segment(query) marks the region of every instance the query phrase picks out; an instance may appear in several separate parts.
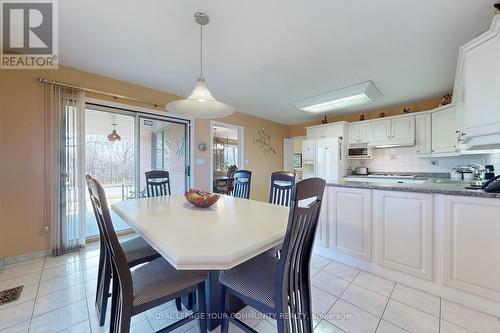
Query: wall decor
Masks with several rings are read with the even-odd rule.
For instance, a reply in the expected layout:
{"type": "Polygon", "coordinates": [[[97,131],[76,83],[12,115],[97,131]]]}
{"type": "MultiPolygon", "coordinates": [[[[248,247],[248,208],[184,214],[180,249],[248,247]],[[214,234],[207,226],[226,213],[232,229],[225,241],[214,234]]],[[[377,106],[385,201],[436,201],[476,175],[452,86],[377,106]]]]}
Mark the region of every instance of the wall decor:
{"type": "Polygon", "coordinates": [[[199,143],[198,147],[200,151],[206,151],[207,149],[207,143],[203,141],[199,143]]]}
{"type": "Polygon", "coordinates": [[[448,95],[444,95],[442,101],[441,100],[441,105],[446,105],[451,103],[452,101],[452,95],[450,94],[446,94],[448,95]]]}
{"type": "Polygon", "coordinates": [[[254,137],[253,140],[254,144],[258,145],[260,149],[262,149],[264,153],[268,153],[273,152],[271,153],[276,154],[276,150],[271,146],[270,141],[270,134],[263,128],[262,128],[258,130],[258,137],[254,137]]]}

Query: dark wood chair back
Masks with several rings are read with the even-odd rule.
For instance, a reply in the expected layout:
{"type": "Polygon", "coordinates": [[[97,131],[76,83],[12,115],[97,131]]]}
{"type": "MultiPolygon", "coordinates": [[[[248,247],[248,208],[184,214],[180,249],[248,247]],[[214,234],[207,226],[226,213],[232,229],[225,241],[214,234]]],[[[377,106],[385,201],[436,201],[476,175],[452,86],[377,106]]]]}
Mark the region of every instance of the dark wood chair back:
{"type": "Polygon", "coordinates": [[[239,198],[249,199],[250,195],[251,182],[251,178],[252,174],[251,171],[245,170],[239,170],[234,173],[234,187],[232,195],[239,198]]]}
{"type": "Polygon", "coordinates": [[[282,332],[300,332],[313,333],[309,267],[316,229],[318,223],[325,185],[325,180],[318,178],[310,178],[297,183],[292,194],[287,230],[281,252],[276,275],[276,313],[283,314],[283,319],[277,326],[283,328],[282,332]]]}
{"type": "Polygon", "coordinates": [[[93,209],[101,234],[105,241],[113,270],[113,279],[117,279],[118,284],[123,297],[130,299],[133,297],[132,279],[128,263],[124,253],[121,247],[116,233],[113,226],[104,190],[97,180],[88,175],[87,174],[86,180],[93,209]]]}
{"type": "Polygon", "coordinates": [[[281,171],[273,172],[271,176],[271,181],[269,199],[269,203],[285,206],[289,206],[291,198],[293,188],[295,184],[295,175],[293,172],[281,171]]]}
{"type": "Polygon", "coordinates": [[[170,181],[169,171],[159,170],[145,172],[146,182],[146,186],[147,196],[150,197],[162,196],[171,194],[170,181]]]}
{"type": "Polygon", "coordinates": [[[234,175],[238,168],[236,165],[230,165],[227,172],[227,179],[228,177],[227,184],[228,194],[232,193],[233,188],[234,184],[234,175]]]}

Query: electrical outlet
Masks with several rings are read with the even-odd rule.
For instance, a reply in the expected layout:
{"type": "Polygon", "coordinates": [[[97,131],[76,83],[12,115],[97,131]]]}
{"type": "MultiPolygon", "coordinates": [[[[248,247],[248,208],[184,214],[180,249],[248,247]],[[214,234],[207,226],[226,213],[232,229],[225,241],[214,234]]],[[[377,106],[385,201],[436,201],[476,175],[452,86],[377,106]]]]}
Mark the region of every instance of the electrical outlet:
{"type": "Polygon", "coordinates": [[[431,165],[435,166],[438,165],[439,161],[438,163],[438,160],[431,160],[431,165]]]}

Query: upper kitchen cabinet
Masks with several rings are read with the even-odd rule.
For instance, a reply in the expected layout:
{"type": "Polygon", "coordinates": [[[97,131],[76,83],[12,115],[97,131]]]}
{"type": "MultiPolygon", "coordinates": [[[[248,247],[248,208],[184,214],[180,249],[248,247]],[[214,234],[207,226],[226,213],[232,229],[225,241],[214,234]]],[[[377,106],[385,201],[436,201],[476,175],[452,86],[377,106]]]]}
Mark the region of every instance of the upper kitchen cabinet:
{"type": "Polygon", "coordinates": [[[375,147],[392,146],[411,146],[415,145],[415,116],[411,115],[392,117],[389,119],[380,119],[371,121],[371,130],[370,145],[375,147]]]}
{"type": "Polygon", "coordinates": [[[371,134],[371,122],[366,121],[358,122],[350,123],[348,126],[348,142],[351,144],[361,143],[365,143],[369,142],[371,134]]]}
{"type": "Polygon", "coordinates": [[[489,30],[460,48],[453,98],[457,109],[457,129],[462,135],[462,140],[466,149],[483,149],[500,148],[500,14],[496,14],[489,30]]]}
{"type": "Polygon", "coordinates": [[[345,135],[347,122],[341,121],[343,122],[338,122],[330,124],[320,125],[316,126],[306,127],[306,135],[308,139],[316,139],[327,138],[342,137],[345,135]]]}
{"type": "Polygon", "coordinates": [[[420,115],[416,115],[415,119],[416,127],[416,134],[415,138],[416,144],[415,148],[417,154],[430,154],[432,147],[432,138],[431,129],[432,131],[431,122],[431,114],[429,113],[420,115]]]}
{"type": "Polygon", "coordinates": [[[438,109],[431,114],[432,132],[432,154],[449,153],[455,153],[458,149],[457,135],[455,128],[455,111],[453,105],[448,105],[438,109]]]}

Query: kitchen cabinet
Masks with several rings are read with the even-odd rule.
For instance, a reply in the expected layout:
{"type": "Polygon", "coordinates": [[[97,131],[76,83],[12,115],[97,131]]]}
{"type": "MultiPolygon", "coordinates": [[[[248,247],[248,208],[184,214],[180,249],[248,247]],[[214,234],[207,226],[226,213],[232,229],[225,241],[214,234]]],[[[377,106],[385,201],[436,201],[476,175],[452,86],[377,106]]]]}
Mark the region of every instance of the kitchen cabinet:
{"type": "Polygon", "coordinates": [[[370,140],[373,141],[382,141],[390,139],[391,131],[391,120],[389,119],[383,119],[381,120],[375,120],[371,122],[371,131],[370,140]]]}
{"type": "Polygon", "coordinates": [[[366,143],[370,141],[371,122],[367,121],[360,121],[362,122],[358,122],[350,123],[348,127],[348,142],[351,144],[362,143],[366,143]]]}
{"type": "Polygon", "coordinates": [[[434,212],[433,207],[433,195],[429,194],[382,191],[375,191],[373,195],[374,221],[378,243],[377,261],[379,265],[429,280],[432,279],[433,227],[434,212]]]}
{"type": "Polygon", "coordinates": [[[335,187],[331,187],[329,194],[329,200],[327,205],[331,224],[331,245],[332,249],[369,261],[371,258],[371,190],[335,187]]]}
{"type": "Polygon", "coordinates": [[[448,106],[442,107],[435,111],[431,115],[432,139],[432,153],[445,153],[456,152],[458,148],[457,136],[455,126],[455,116],[453,104],[448,106]]]}
{"type": "Polygon", "coordinates": [[[410,139],[414,139],[415,135],[415,120],[414,116],[406,116],[404,117],[399,117],[391,119],[391,140],[410,139]]]}
{"type": "Polygon", "coordinates": [[[444,284],[464,291],[473,293],[496,301],[500,300],[500,241],[500,224],[498,218],[500,214],[500,200],[496,199],[462,197],[456,196],[441,196],[441,200],[444,207],[443,212],[444,229],[443,236],[443,272],[444,284]]]}
{"type": "Polygon", "coordinates": [[[428,114],[418,115],[415,117],[416,129],[416,134],[415,138],[416,142],[416,146],[415,146],[417,154],[430,154],[432,149],[432,135],[431,130],[432,132],[431,121],[431,114],[427,113],[428,114]]]}
{"type": "Polygon", "coordinates": [[[315,246],[319,246],[326,249],[331,247],[331,240],[330,223],[332,211],[332,206],[329,204],[331,200],[334,189],[333,187],[325,187],[323,198],[323,202],[321,210],[315,237],[315,246]]]}
{"type": "Polygon", "coordinates": [[[302,160],[309,161],[314,161],[315,157],[315,140],[305,140],[303,141],[302,142],[302,160]]]}
{"type": "Polygon", "coordinates": [[[306,129],[306,135],[308,139],[316,139],[323,138],[324,136],[324,128],[322,127],[312,127],[306,129]]]}
{"type": "Polygon", "coordinates": [[[306,135],[308,139],[319,139],[324,138],[343,137],[345,133],[345,128],[347,123],[342,121],[343,122],[339,122],[328,124],[323,125],[308,127],[306,129],[306,135]]]}
{"type": "Polygon", "coordinates": [[[490,29],[473,40],[461,47],[459,53],[453,99],[457,107],[457,129],[464,134],[463,138],[467,148],[478,149],[482,146],[495,145],[500,148],[500,34],[500,14],[496,14],[493,19],[490,29]]]}

